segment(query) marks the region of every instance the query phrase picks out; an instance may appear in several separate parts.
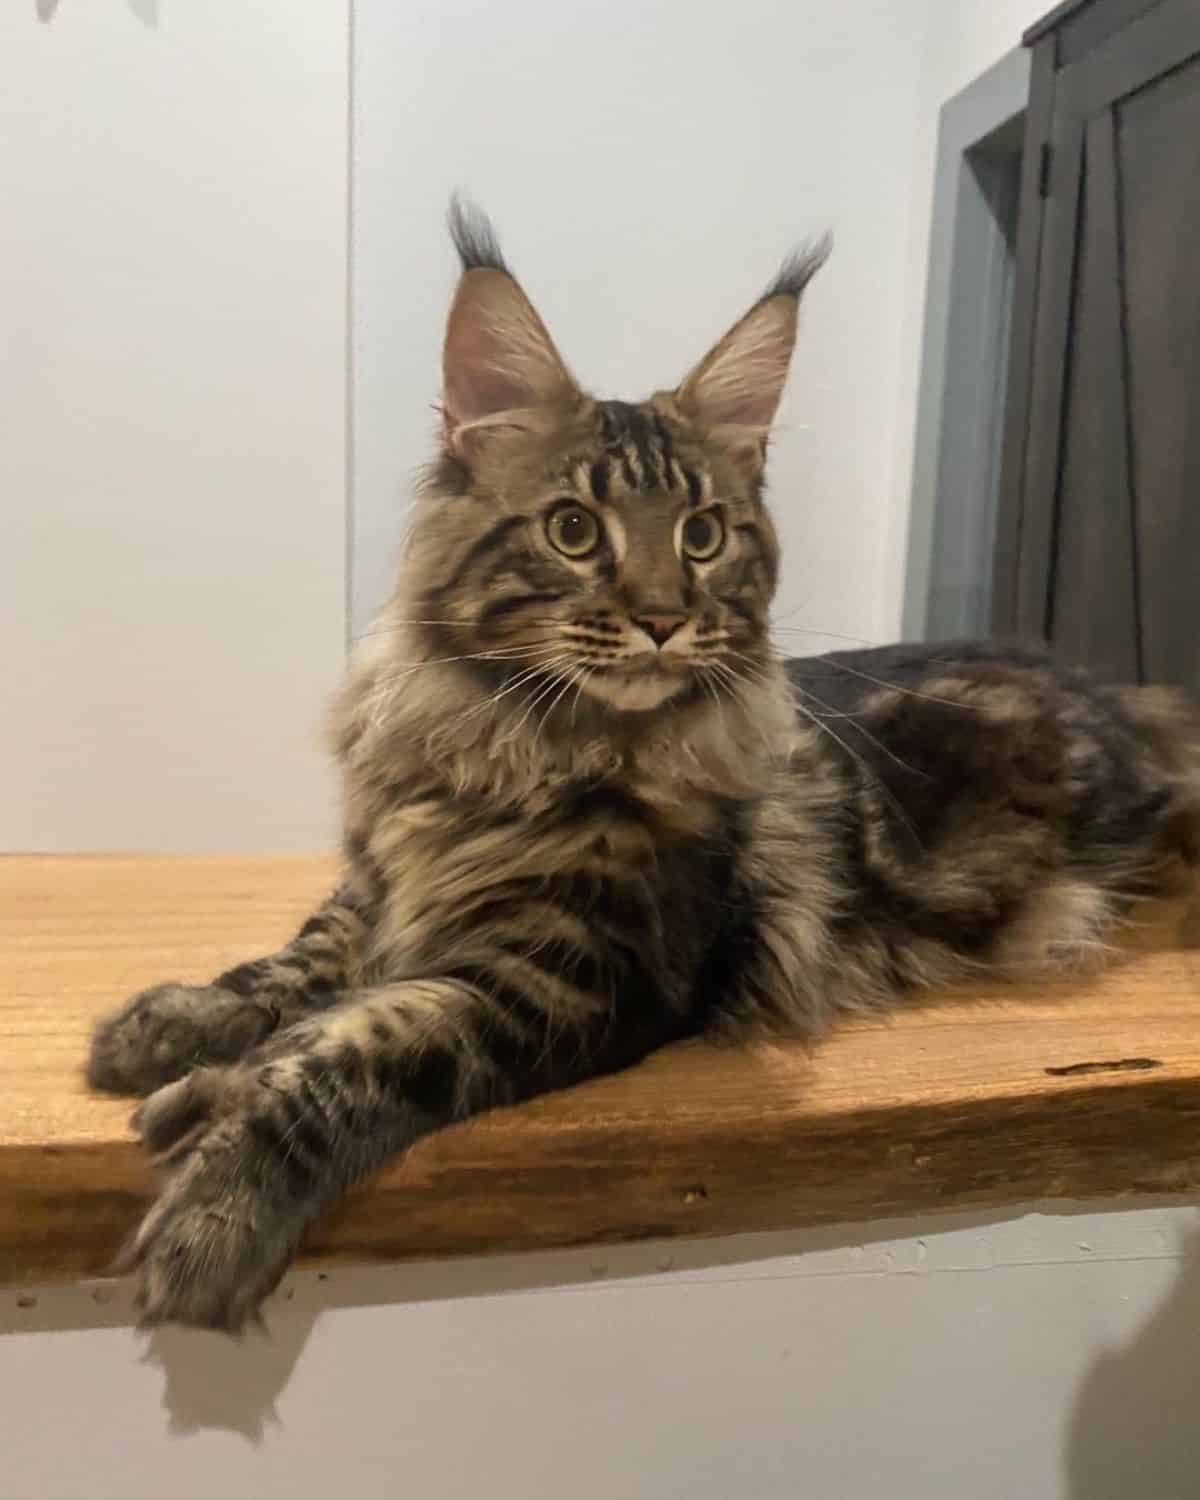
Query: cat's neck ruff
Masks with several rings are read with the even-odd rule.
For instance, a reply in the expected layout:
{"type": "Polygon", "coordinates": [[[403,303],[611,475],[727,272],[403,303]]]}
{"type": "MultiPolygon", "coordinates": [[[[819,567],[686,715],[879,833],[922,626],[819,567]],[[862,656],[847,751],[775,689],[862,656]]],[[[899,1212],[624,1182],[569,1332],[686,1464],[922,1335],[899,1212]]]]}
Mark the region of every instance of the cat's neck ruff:
{"type": "Polygon", "coordinates": [[[561,789],[583,782],[611,781],[636,789],[656,802],[684,802],[697,796],[741,799],[757,796],[796,732],[785,676],[774,665],[716,696],[688,696],[646,713],[626,713],[569,695],[543,713],[530,691],[504,691],[481,683],[468,662],[422,658],[423,646],[414,631],[398,629],[374,632],[358,651],[351,677],[352,722],[342,722],[338,748],[348,775],[377,782],[400,775],[432,776],[450,791],[526,806],[545,806],[561,789]]]}

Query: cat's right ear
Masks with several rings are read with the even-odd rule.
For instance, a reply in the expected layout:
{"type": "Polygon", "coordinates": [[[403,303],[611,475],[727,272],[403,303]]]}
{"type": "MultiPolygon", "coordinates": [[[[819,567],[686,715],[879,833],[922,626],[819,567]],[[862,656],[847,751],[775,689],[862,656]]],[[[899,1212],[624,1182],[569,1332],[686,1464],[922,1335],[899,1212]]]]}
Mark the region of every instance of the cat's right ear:
{"type": "Polygon", "coordinates": [[[450,452],[465,459],[492,432],[508,428],[532,429],[545,424],[547,411],[576,404],[582,397],[541,319],[504,262],[489,222],[479,211],[455,199],[449,217],[451,233],[462,264],[462,273],[449,314],[444,342],[442,407],[445,445],[450,452]]]}
{"type": "Polygon", "coordinates": [[[668,398],[677,412],[698,425],[710,440],[724,447],[755,470],[760,470],[765,459],[767,438],[781,398],[796,338],[799,301],[806,287],[828,256],[832,244],[827,237],[790,255],[767,290],[743,317],[726,333],[668,398]]]}

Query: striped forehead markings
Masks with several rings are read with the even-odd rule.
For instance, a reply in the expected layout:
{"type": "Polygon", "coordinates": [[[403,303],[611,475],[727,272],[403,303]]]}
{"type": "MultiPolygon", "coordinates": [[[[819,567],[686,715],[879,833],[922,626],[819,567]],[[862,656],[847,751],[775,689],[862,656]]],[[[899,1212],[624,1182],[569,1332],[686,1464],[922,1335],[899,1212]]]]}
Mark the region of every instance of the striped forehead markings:
{"type": "Polygon", "coordinates": [[[636,492],[658,489],[673,490],[681,484],[686,488],[690,506],[700,505],[707,488],[707,478],[681,463],[676,456],[669,427],[659,413],[621,402],[601,402],[598,408],[600,435],[606,454],[589,467],[589,486],[594,499],[603,504],[609,497],[614,465],[627,488],[636,492]]]}

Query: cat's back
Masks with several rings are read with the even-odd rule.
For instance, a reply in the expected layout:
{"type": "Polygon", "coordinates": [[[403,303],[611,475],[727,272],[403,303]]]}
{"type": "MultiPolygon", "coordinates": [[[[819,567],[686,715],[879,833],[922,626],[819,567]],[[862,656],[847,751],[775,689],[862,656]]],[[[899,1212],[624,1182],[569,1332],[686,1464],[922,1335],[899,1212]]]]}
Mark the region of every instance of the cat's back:
{"type": "Polygon", "coordinates": [[[934,848],[950,825],[994,837],[1017,820],[1046,825],[1080,857],[1102,857],[1105,849],[1200,837],[1200,711],[1174,689],[1111,685],[1056,661],[1046,649],[1002,642],[952,641],[834,652],[790,661],[786,666],[797,716],[818,730],[818,742],[861,794],[861,801],[902,847],[918,852],[934,848]]]}
{"type": "Polygon", "coordinates": [[[1025,681],[1031,686],[1039,674],[1062,685],[1085,686],[1088,678],[1057,665],[1047,651],[1034,645],[993,641],[955,640],[940,642],[909,642],[829,652],[787,660],[786,674],[798,701],[822,699],[828,706],[826,712],[860,712],[880,690],[932,694],[932,687],[946,677],[980,685],[988,680],[1025,681]]]}

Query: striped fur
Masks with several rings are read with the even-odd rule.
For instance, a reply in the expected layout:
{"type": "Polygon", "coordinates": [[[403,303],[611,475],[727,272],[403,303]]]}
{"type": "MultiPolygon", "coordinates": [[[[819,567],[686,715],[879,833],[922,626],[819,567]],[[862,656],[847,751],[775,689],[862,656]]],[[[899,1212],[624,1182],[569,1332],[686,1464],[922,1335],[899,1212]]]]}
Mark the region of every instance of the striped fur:
{"type": "Polygon", "coordinates": [[[98,1029],[89,1075],[97,1086],[150,1094],[134,1118],[168,1173],[164,1190],[127,1249],[146,1318],[238,1329],[279,1279],[309,1221],[349,1186],[424,1133],[482,1110],[631,1064],[669,1040],[710,1030],[815,1035],[841,1013],[983,968],[1015,973],[1089,959],[1128,904],[1154,889],[1170,866],[1200,858],[1200,735],[1192,709],[1163,693],[1102,688],[1030,651],[956,643],[782,663],[769,646],[767,615],[778,572],[778,542],[760,491],[766,435],[787,370],[799,294],[820,257],[798,260],[678,387],[636,404],[591,399],[577,387],[482,222],[460,211],[454,224],[464,269],[447,332],[443,453],[421,491],[395,597],[359,648],[333,724],[345,790],[345,883],[280,954],[238,966],[206,986],[164,985],[136,997],[98,1029]]]}

